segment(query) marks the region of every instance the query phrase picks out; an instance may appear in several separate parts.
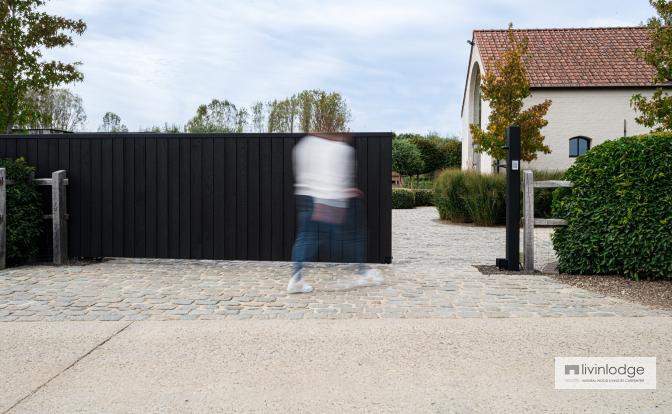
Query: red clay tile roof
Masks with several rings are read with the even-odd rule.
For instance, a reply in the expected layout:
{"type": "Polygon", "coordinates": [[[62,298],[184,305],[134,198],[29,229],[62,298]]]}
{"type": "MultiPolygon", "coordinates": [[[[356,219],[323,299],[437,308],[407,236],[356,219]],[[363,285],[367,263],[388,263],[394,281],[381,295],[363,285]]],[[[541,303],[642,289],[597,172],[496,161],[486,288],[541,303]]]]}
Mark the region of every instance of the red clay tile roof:
{"type": "MultiPolygon", "coordinates": [[[[622,28],[550,29],[514,30],[516,36],[526,36],[529,40],[529,59],[526,66],[531,87],[631,87],[654,86],[655,69],[636,56],[636,49],[646,47],[649,43],[649,29],[642,27],[622,28]]],[[[497,58],[508,46],[507,30],[475,30],[473,36],[486,69],[491,71],[497,58]]]]}

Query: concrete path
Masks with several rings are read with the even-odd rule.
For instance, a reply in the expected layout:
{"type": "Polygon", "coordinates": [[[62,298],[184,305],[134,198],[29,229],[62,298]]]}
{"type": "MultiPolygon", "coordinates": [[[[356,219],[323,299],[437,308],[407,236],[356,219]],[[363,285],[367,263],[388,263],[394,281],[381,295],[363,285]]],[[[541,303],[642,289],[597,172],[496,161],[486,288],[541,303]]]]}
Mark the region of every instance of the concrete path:
{"type": "MultiPolygon", "coordinates": [[[[0,321],[79,321],[233,319],[324,319],[536,317],[627,316],[652,316],[669,314],[568,286],[541,275],[483,275],[474,268],[474,264],[494,264],[495,258],[503,256],[505,228],[488,228],[440,223],[435,208],[394,211],[394,264],[378,266],[387,278],[385,285],[352,289],[352,267],[342,265],[314,265],[309,269],[307,278],[317,289],[311,295],[287,295],[285,291],[292,266],[287,263],[221,262],[211,261],[114,259],[82,266],[34,266],[0,271],[0,321]]],[[[537,250],[540,265],[553,259],[549,230],[538,229],[537,250]]]]}
{"type": "Polygon", "coordinates": [[[287,321],[98,322],[0,323],[0,357],[1,377],[0,413],[159,413],[270,412],[334,413],[367,412],[442,413],[601,412],[672,413],[672,354],[668,351],[672,336],[672,318],[577,318],[531,319],[287,321]],[[658,390],[622,391],[560,391],[554,389],[554,356],[658,356],[658,390]]]}
{"type": "MultiPolygon", "coordinates": [[[[670,313],[610,298],[564,285],[541,275],[482,275],[472,265],[491,264],[504,252],[504,229],[440,224],[434,208],[394,212],[394,264],[378,266],[386,276],[385,285],[347,289],[352,269],[343,265],[314,265],[308,276],[318,290],[311,295],[287,295],[284,290],[291,270],[290,264],[116,259],[84,266],[35,266],[0,271],[0,413],[70,413],[299,412],[312,413],[387,412],[440,413],[487,412],[601,412],[672,413],[672,320],[670,313]],[[555,356],[657,356],[658,388],[652,391],[558,391],[553,388],[555,356]]],[[[548,230],[536,231],[539,265],[554,260],[548,230]]]]}

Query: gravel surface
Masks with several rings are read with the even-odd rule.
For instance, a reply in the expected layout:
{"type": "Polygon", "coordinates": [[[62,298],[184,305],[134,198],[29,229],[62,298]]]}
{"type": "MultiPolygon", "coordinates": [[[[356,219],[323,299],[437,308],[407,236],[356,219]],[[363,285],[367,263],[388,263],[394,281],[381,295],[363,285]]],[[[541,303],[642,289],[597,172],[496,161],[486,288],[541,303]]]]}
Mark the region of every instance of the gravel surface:
{"type": "Polygon", "coordinates": [[[672,309],[672,280],[656,280],[652,281],[644,280],[636,281],[620,276],[588,276],[564,275],[551,276],[556,281],[587,290],[599,293],[608,296],[656,308],[665,309],[672,309]]]}

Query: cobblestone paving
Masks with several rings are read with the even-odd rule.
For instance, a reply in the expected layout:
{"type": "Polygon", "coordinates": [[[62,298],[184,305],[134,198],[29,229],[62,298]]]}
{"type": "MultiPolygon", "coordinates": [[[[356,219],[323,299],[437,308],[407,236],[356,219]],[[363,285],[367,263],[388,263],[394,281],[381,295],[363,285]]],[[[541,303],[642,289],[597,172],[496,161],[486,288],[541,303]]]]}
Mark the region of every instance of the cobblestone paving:
{"type": "MultiPolygon", "coordinates": [[[[473,264],[493,264],[495,258],[504,254],[504,228],[486,228],[440,223],[433,207],[394,212],[394,265],[378,265],[387,278],[384,285],[352,288],[351,267],[344,265],[317,264],[310,267],[307,278],[317,287],[314,293],[306,295],[287,295],[284,290],[292,267],[287,263],[112,259],[87,265],[62,267],[36,266],[11,269],[0,272],[0,321],[121,320],[267,319],[350,318],[433,318],[631,316],[666,315],[670,313],[650,309],[561,284],[541,275],[481,275],[473,264]]],[[[554,259],[548,230],[538,229],[536,246],[539,266],[554,259]]]]}

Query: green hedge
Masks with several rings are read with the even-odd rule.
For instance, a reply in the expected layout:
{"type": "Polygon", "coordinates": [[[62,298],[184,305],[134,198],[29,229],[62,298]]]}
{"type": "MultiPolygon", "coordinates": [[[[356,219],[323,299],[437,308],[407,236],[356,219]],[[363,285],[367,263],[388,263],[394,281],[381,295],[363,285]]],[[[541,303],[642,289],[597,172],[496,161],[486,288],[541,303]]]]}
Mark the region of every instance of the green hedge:
{"type": "Polygon", "coordinates": [[[576,163],[565,173],[565,178],[573,182],[574,188],[557,193],[553,205],[554,214],[568,220],[568,226],[557,229],[552,240],[558,256],[560,272],[576,274],[620,274],[635,278],[672,278],[672,134],[653,134],[608,141],[595,147],[577,159],[576,163]]]}
{"type": "MultiPolygon", "coordinates": [[[[444,138],[436,134],[430,134],[425,136],[417,134],[399,134],[396,139],[410,143],[418,149],[422,162],[420,170],[416,170],[415,174],[428,174],[437,171],[449,168],[459,168],[461,165],[461,141],[454,139],[444,138]]],[[[403,149],[393,146],[393,159],[400,158],[408,158],[399,152],[403,149]]],[[[412,174],[403,174],[406,175],[414,175],[412,174]]]]}
{"type": "Polygon", "coordinates": [[[434,201],[441,218],[455,222],[472,222],[479,225],[497,225],[505,222],[505,200],[506,184],[505,177],[500,175],[485,175],[470,171],[446,170],[436,179],[434,191],[434,201]]]}
{"type": "Polygon", "coordinates": [[[392,209],[413,209],[415,206],[415,194],[414,190],[402,188],[394,188],[392,192],[392,209]]]}
{"type": "Polygon", "coordinates": [[[426,206],[434,206],[433,200],[434,192],[430,189],[414,189],[415,195],[415,207],[426,206]]]}
{"type": "Polygon", "coordinates": [[[38,241],[41,231],[42,217],[41,198],[32,181],[34,168],[28,165],[22,157],[16,160],[6,159],[0,159],[0,166],[6,169],[7,178],[15,182],[7,187],[7,265],[17,265],[25,262],[34,257],[38,252],[38,241]]]}

